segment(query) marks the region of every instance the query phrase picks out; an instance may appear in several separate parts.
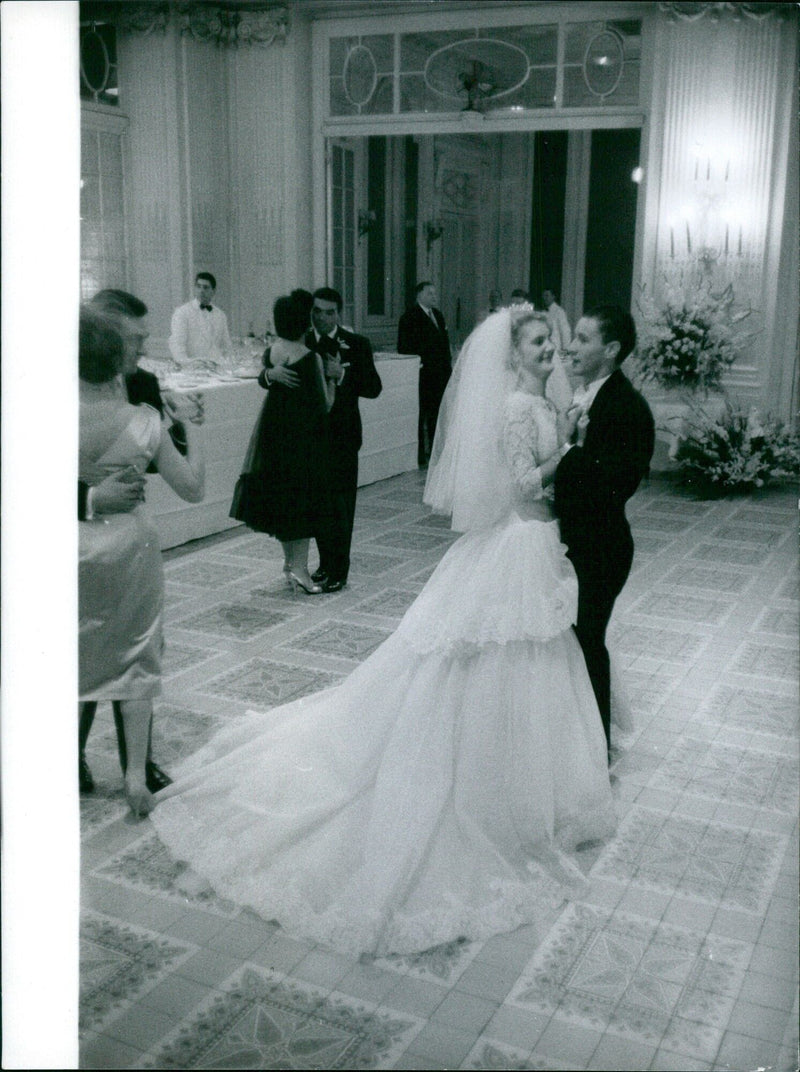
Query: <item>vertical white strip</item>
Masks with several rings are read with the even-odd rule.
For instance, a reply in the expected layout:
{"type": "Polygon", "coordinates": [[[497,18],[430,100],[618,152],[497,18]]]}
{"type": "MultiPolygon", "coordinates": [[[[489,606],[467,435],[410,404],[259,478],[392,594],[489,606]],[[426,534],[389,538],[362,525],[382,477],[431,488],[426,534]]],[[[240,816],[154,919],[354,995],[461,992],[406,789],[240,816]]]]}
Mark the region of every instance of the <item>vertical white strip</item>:
{"type": "Polygon", "coordinates": [[[2,3],[2,189],[3,349],[2,495],[3,499],[2,612],[3,1015],[2,1066],[7,1069],[77,1068],[78,931],[77,658],[76,638],[77,314],[79,299],[79,190],[78,5],[72,2],[2,3]]]}

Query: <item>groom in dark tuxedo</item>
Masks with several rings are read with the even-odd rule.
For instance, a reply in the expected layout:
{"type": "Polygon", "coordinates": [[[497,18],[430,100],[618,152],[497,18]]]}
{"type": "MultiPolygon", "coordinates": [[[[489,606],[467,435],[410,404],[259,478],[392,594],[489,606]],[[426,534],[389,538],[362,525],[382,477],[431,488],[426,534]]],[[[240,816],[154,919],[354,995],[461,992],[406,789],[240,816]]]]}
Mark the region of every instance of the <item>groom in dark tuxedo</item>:
{"type": "Polygon", "coordinates": [[[555,508],[560,524],[560,532],[577,575],[579,586],[578,615],[575,629],[582,648],[610,749],[610,670],[605,635],[615,602],[631,570],[634,545],[624,506],[648,472],[654,446],[654,419],[647,403],[618,367],[636,346],[636,330],[632,316],[617,306],[601,305],[582,316],[565,351],[575,378],[583,381],[584,388],[577,390],[572,413],[576,427],[575,444],[563,455],[554,477],[555,508]]]}
{"type": "Polygon", "coordinates": [[[436,306],[437,296],[435,288],[431,282],[423,281],[416,285],[416,304],[404,312],[400,318],[398,328],[398,353],[419,355],[421,362],[419,381],[418,462],[420,466],[428,465],[441,401],[451,374],[451,357],[450,344],[443,314],[436,306]]]}
{"type": "Polygon", "coordinates": [[[327,388],[333,392],[333,401],[328,415],[329,459],[333,514],[329,528],[315,537],[320,557],[318,570],[312,575],[314,581],[321,584],[325,592],[335,592],[344,587],[348,576],[358,480],[358,453],[362,443],[362,427],[358,398],[377,398],[382,391],[382,383],[375,367],[371,344],[367,338],[342,328],[339,322],[343,302],[338,290],[323,286],[314,292],[311,314],[312,326],[306,337],[306,345],[322,357],[327,388]]]}

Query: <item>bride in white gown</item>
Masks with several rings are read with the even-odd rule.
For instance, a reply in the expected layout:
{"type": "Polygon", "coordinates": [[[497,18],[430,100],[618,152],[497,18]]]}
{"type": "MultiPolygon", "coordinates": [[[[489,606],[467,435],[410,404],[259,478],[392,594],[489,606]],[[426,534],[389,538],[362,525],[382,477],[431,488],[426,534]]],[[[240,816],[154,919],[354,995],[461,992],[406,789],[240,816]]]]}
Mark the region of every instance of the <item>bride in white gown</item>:
{"type": "Polygon", "coordinates": [[[572,430],[543,396],[554,352],[544,316],[524,307],[493,314],[474,331],[461,352],[443,403],[424,498],[435,510],[452,514],[454,529],[465,533],[448,551],[394,634],[340,685],[267,712],[251,712],[215,737],[176,772],[176,782],[161,793],[151,820],[172,854],[206,879],[219,894],[281,924],[286,931],[352,954],[408,953],[463,937],[476,940],[538,920],[560,902],[582,875],[568,855],[581,842],[610,836],[616,826],[602,725],[578,642],[571,628],[576,616],[577,582],[552,518],[549,491],[563,441],[572,430]]]}

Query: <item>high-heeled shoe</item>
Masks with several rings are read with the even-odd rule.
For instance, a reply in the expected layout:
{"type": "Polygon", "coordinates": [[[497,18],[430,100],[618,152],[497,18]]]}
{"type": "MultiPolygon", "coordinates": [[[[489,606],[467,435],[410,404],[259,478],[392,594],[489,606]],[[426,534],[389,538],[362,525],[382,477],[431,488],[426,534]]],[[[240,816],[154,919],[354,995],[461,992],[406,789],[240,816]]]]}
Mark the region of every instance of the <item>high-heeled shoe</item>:
{"type": "Polygon", "coordinates": [[[323,588],[319,585],[317,585],[310,581],[307,583],[301,578],[290,568],[284,567],[284,572],[294,595],[296,595],[299,587],[308,595],[322,594],[323,588]]]}

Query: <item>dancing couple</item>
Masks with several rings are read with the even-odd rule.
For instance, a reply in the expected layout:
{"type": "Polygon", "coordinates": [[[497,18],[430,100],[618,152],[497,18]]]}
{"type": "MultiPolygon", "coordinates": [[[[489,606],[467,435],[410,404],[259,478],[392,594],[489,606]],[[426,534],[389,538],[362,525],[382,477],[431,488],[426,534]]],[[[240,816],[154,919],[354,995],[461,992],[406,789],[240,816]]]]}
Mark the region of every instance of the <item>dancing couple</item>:
{"type": "Polygon", "coordinates": [[[163,842],[221,895],[279,922],[286,931],[352,954],[408,953],[463,937],[476,940],[540,920],[583,880],[571,853],[583,842],[609,837],[616,828],[604,730],[608,661],[601,633],[630,562],[630,537],[623,506],[647,470],[653,433],[650,412],[618,367],[635,341],[631,317],[614,309],[596,310],[580,320],[571,352],[574,370],[591,381],[585,403],[559,415],[544,395],[554,351],[546,316],[525,306],[493,313],[467,338],[444,397],[423,499],[436,511],[452,515],[452,529],[464,533],[450,548],[393,635],[338,686],[266,712],[252,712],[218,734],[182,766],[175,783],[160,794],[152,819],[163,842]],[[584,577],[595,607],[582,609],[584,577]]]}

